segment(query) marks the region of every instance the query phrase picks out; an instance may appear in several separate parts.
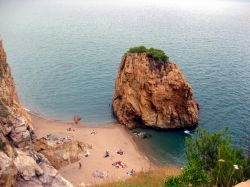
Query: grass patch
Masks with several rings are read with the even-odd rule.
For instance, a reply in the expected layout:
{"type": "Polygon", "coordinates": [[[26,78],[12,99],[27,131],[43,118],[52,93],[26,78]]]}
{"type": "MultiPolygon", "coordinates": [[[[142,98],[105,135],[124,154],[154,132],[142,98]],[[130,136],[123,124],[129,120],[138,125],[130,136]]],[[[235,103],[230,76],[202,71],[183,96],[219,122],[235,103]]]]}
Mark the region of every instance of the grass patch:
{"type": "Polygon", "coordinates": [[[114,182],[100,185],[96,185],[96,187],[160,187],[164,186],[164,185],[166,178],[170,177],[171,176],[176,176],[180,174],[180,170],[177,168],[161,168],[159,169],[147,172],[141,172],[130,178],[129,178],[123,182],[114,182]]]}

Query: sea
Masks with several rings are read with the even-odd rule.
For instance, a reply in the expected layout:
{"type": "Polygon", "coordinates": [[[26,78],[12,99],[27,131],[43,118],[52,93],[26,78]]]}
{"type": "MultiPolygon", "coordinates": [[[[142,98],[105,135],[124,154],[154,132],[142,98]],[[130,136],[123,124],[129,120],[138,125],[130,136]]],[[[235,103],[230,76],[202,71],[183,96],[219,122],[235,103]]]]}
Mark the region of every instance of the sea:
{"type": "MultiPolygon", "coordinates": [[[[76,114],[81,115],[82,121],[90,126],[102,126],[116,121],[112,113],[111,105],[114,88],[114,83],[122,56],[131,47],[140,45],[162,49],[171,59],[175,63],[179,65],[187,80],[193,86],[194,96],[200,107],[200,118],[198,126],[212,132],[229,127],[228,133],[232,138],[234,145],[246,146],[246,138],[250,133],[250,1],[245,0],[202,0],[198,1],[194,0],[153,0],[53,0],[0,0],[0,34],[3,39],[8,61],[11,67],[20,100],[26,108],[52,119],[69,120],[76,114]]],[[[158,131],[150,129],[138,129],[149,134],[150,138],[139,140],[141,147],[151,159],[162,165],[181,165],[185,163],[185,140],[196,133],[191,129],[191,136],[184,133],[185,129],[174,131],[158,131]]]]}

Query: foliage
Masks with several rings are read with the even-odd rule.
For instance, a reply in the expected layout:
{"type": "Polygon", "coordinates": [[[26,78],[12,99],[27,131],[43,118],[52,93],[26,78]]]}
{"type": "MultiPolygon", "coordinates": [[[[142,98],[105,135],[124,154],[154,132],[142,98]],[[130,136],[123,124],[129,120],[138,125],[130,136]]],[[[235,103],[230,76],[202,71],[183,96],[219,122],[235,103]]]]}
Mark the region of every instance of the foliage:
{"type": "Polygon", "coordinates": [[[170,177],[169,177],[165,183],[164,187],[182,187],[187,186],[187,183],[186,185],[182,179],[182,176],[176,176],[178,177],[172,176],[170,177]]]}
{"type": "Polygon", "coordinates": [[[226,130],[213,133],[209,134],[206,130],[202,129],[197,129],[197,131],[196,136],[193,137],[189,139],[186,139],[186,144],[187,146],[186,151],[187,161],[191,161],[195,160],[196,161],[207,171],[215,167],[217,160],[219,147],[225,144],[229,144],[230,143],[230,139],[228,137],[224,138],[223,136],[226,131],[226,130]]]}
{"type": "Polygon", "coordinates": [[[241,148],[234,147],[231,145],[231,141],[230,137],[226,135],[227,129],[213,133],[208,133],[206,130],[198,129],[196,135],[186,140],[187,147],[186,152],[187,159],[187,163],[183,170],[182,174],[180,176],[167,180],[165,184],[166,187],[171,186],[190,186],[188,185],[197,186],[214,186],[212,185],[223,187],[232,186],[248,178],[249,174],[250,159],[245,157],[241,148]]]}
{"type": "Polygon", "coordinates": [[[165,63],[165,62],[169,60],[169,57],[164,53],[165,52],[159,49],[151,48],[148,49],[144,46],[138,46],[136,47],[130,48],[128,52],[129,53],[146,53],[148,57],[154,59],[157,63],[161,65],[165,63]]]}
{"type": "Polygon", "coordinates": [[[243,171],[243,175],[246,179],[250,179],[250,157],[248,157],[245,161],[244,165],[243,166],[244,170],[243,171]]]}
{"type": "Polygon", "coordinates": [[[128,52],[131,53],[146,53],[148,49],[144,46],[136,46],[138,47],[134,47],[130,48],[128,52]]]}
{"type": "Polygon", "coordinates": [[[213,169],[211,174],[213,179],[213,184],[216,184],[220,186],[232,186],[242,181],[244,177],[243,176],[243,165],[245,161],[242,149],[236,148],[231,147],[230,144],[224,144],[219,148],[218,153],[218,159],[214,168],[213,169]]]}
{"type": "Polygon", "coordinates": [[[209,177],[198,163],[194,161],[190,161],[183,169],[183,171],[181,175],[176,177],[172,177],[165,182],[165,187],[170,187],[175,186],[180,187],[192,185],[193,186],[206,186],[210,181],[210,177],[209,177]]]}
{"type": "Polygon", "coordinates": [[[169,58],[169,57],[165,55],[164,51],[157,49],[152,48],[148,49],[146,53],[148,57],[152,58],[157,62],[160,64],[162,64],[168,60],[169,58]]]}

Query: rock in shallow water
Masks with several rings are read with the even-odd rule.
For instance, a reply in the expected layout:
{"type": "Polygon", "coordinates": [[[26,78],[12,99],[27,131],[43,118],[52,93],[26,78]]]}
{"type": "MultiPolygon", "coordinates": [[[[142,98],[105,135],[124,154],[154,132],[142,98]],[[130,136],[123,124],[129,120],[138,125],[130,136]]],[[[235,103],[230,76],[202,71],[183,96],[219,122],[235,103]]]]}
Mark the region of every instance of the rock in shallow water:
{"type": "Polygon", "coordinates": [[[121,62],[115,84],[115,90],[112,101],[113,111],[120,123],[131,129],[136,128],[140,123],[150,127],[164,129],[171,129],[189,127],[196,125],[198,122],[198,105],[193,98],[193,94],[192,87],[186,81],[184,76],[176,64],[167,61],[160,65],[153,59],[148,57],[146,53],[129,53],[124,56],[121,62]]]}

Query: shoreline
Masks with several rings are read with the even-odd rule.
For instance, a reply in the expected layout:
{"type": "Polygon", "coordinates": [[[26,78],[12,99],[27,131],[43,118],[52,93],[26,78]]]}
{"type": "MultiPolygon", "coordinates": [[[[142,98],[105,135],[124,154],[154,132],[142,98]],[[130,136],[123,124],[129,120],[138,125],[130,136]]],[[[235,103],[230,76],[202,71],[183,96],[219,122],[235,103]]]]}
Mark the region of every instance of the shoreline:
{"type": "MultiPolygon", "coordinates": [[[[31,116],[35,116],[44,120],[51,122],[56,122],[66,124],[74,124],[73,118],[72,120],[64,120],[52,118],[50,118],[45,115],[41,114],[37,112],[35,112],[26,108],[23,109],[31,116]]],[[[94,122],[89,123],[87,122],[83,122],[82,120],[80,121],[79,121],[77,125],[80,126],[88,127],[91,128],[108,127],[115,125],[120,125],[119,123],[114,121],[115,122],[102,122],[104,123],[94,122]]]]}
{"type": "Polygon", "coordinates": [[[83,122],[77,125],[74,124],[73,121],[67,121],[51,119],[26,109],[31,118],[34,130],[38,138],[44,137],[48,134],[52,134],[63,137],[70,136],[79,141],[83,142],[91,147],[89,158],[83,157],[80,161],[83,165],[82,169],[78,169],[78,162],[72,163],[59,169],[59,173],[68,180],[73,183],[74,186],[77,186],[84,181],[85,184],[92,185],[122,180],[125,180],[130,177],[125,173],[133,169],[137,173],[142,171],[145,172],[159,168],[156,164],[151,161],[136,142],[128,130],[123,126],[117,123],[108,123],[104,126],[100,127],[96,126],[91,127],[83,122]],[[93,177],[92,173],[97,170],[107,173],[108,177],[102,179],[93,177]],[[124,169],[118,169],[111,165],[112,163],[119,160],[125,163],[128,167],[124,169]],[[104,153],[107,149],[110,153],[110,158],[107,159],[103,158],[104,153]],[[120,148],[124,151],[124,155],[119,155],[115,153],[120,148]],[[67,131],[68,127],[74,129],[74,131],[67,131]],[[94,135],[90,135],[93,130],[97,133],[94,135]]]}

